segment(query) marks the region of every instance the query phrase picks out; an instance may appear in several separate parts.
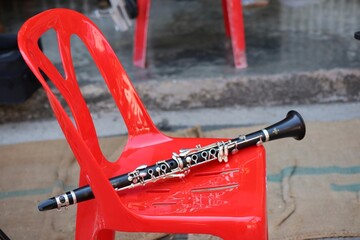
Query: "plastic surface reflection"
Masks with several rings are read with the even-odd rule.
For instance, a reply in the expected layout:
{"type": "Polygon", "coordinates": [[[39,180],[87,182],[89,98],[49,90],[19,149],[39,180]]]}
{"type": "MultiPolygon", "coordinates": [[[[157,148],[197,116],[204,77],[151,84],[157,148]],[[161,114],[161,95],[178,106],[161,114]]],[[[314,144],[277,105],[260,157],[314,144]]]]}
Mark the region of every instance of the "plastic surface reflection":
{"type": "Polygon", "coordinates": [[[265,176],[265,153],[263,147],[252,147],[231,156],[228,163],[220,163],[216,161],[196,167],[183,179],[160,180],[154,183],[117,193],[109,183],[108,178],[132,171],[141,165],[151,165],[159,161],[171,158],[172,152],[178,152],[180,148],[191,148],[199,144],[203,146],[216,142],[220,139],[186,138],[170,138],[159,132],[154,125],[115,54],[97,27],[86,17],[74,11],[62,9],[51,9],[28,20],[21,28],[18,35],[19,47],[26,62],[42,84],[61,128],[80,166],[80,185],[90,184],[96,198],[92,200],[77,204],[76,239],[114,239],[114,230],[133,232],[201,233],[219,236],[225,239],[267,239],[265,176]],[[70,52],[70,36],[76,34],[87,47],[107,85],[123,117],[129,133],[129,140],[120,158],[114,163],[108,162],[101,152],[91,116],[77,83],[70,52]],[[39,48],[37,42],[41,35],[50,29],[54,29],[58,36],[60,53],[66,75],[66,81],[39,48]],[[69,106],[76,123],[74,124],[44,78],[43,73],[47,75],[62,95],[69,106]]]}
{"type": "MultiPolygon", "coordinates": [[[[245,213],[253,210],[259,189],[262,188],[261,184],[263,179],[259,178],[258,168],[262,165],[258,160],[262,153],[261,149],[256,149],[248,149],[230,157],[228,163],[220,163],[216,161],[201,166],[197,166],[190,169],[190,173],[184,178],[180,179],[170,179],[160,180],[154,183],[150,183],[143,187],[128,190],[119,195],[125,199],[129,208],[142,214],[159,215],[169,215],[173,214],[190,215],[200,215],[205,216],[209,214],[220,216],[237,216],[241,212],[245,213]]],[[[176,139],[175,142],[179,141],[186,144],[190,139],[176,139]]],[[[256,204],[263,205],[264,199],[258,199],[256,204]]],[[[202,139],[192,139],[195,142],[199,143],[202,139]]],[[[155,163],[147,162],[149,165],[155,163]]],[[[138,157],[136,153],[134,157],[138,157]]]]}

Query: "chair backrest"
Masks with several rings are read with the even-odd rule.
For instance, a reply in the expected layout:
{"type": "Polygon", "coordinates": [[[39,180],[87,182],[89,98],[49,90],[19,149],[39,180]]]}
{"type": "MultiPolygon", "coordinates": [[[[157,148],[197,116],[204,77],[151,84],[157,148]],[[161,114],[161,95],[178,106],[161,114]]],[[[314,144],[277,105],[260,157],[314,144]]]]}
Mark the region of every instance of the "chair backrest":
{"type": "Polygon", "coordinates": [[[20,29],[18,37],[19,47],[26,62],[42,84],[58,121],[71,148],[80,166],[80,185],[90,184],[96,199],[78,204],[76,235],[77,239],[114,239],[114,230],[123,231],[162,232],[177,233],[208,233],[228,239],[267,239],[265,176],[265,153],[263,147],[251,147],[231,157],[227,164],[213,162],[194,170],[184,179],[176,179],[158,182],[118,193],[114,191],[108,180],[111,177],[131,171],[142,164],[151,165],[162,159],[169,159],[172,152],[177,152],[181,148],[190,148],[198,144],[205,145],[215,142],[220,139],[188,138],[171,138],[160,133],[153,123],[115,54],[98,28],[86,17],[72,10],[60,9],[52,9],[44,12],[28,20],[20,29]],[[71,35],[77,35],[84,43],[103,77],[128,129],[129,139],[122,154],[116,162],[108,162],[101,152],[93,122],[89,110],[78,86],[70,50],[70,39],[71,35]],[[37,43],[42,34],[51,29],[55,30],[59,50],[65,73],[64,78],[39,48],[37,43]],[[67,103],[75,120],[74,124],[44,78],[44,75],[48,76],[67,103]]]}

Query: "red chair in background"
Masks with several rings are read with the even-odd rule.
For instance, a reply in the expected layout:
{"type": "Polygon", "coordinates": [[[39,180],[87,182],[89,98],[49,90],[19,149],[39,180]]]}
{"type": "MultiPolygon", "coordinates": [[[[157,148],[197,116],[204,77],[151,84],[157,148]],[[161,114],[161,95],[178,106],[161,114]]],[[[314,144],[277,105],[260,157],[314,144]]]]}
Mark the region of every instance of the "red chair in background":
{"type": "Polygon", "coordinates": [[[117,57],[100,31],[88,18],[72,10],[60,9],[52,9],[39,14],[28,20],[21,28],[18,35],[19,48],[26,62],[42,84],[57,119],[70,146],[80,166],[80,174],[79,185],[90,184],[96,199],[77,204],[76,239],[114,239],[115,231],[139,232],[200,233],[216,235],[225,239],[267,239],[265,152],[262,146],[249,148],[229,157],[229,163],[212,162],[195,168],[183,179],[171,179],[150,183],[145,186],[118,192],[114,190],[108,180],[111,177],[132,171],[143,164],[151,165],[162,159],[169,159],[172,152],[177,152],[181,148],[190,148],[198,144],[205,145],[224,139],[190,138],[173,138],[164,135],[156,128],[117,57]],[[128,141],[121,155],[116,162],[109,162],[101,152],[96,131],[89,110],[78,86],[70,52],[70,39],[71,35],[77,35],[84,43],[93,58],[111,93],[128,129],[128,141]],[[60,55],[64,66],[65,78],[60,74],[52,63],[37,46],[40,36],[51,28],[56,32],[60,55]],[[72,121],[42,75],[48,76],[68,104],[75,121],[72,121]]]}
{"type": "MultiPolygon", "coordinates": [[[[235,67],[239,69],[246,68],[247,64],[245,49],[245,35],[243,19],[241,0],[222,0],[222,3],[226,35],[231,38],[231,42],[232,46],[234,63],[235,67]]],[[[138,8],[138,15],[136,19],[136,23],[134,41],[134,46],[133,65],[144,68],[146,67],[147,36],[148,30],[149,19],[151,0],[137,0],[138,8]]]]}

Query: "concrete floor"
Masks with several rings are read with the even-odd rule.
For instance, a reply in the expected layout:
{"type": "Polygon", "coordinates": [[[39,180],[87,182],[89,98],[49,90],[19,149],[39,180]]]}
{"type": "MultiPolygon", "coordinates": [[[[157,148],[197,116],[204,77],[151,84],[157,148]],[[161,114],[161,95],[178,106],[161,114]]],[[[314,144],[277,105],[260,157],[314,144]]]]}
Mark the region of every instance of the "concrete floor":
{"type": "MultiPolygon", "coordinates": [[[[15,33],[26,19],[41,11],[55,7],[71,8],[86,14],[99,26],[119,57],[140,96],[148,109],[165,111],[207,108],[219,108],[235,106],[247,107],[349,102],[360,101],[360,42],[354,40],[353,35],[360,27],[360,20],[356,14],[360,9],[360,2],[356,0],[341,1],[331,0],[296,1],[290,0],[272,0],[267,6],[252,8],[244,8],[244,14],[248,68],[240,70],[233,68],[231,45],[224,32],[221,1],[205,0],[201,1],[189,0],[153,0],[151,10],[148,43],[148,66],[145,70],[134,67],[132,63],[133,28],[125,32],[115,31],[114,24],[110,18],[96,18],[94,12],[97,8],[97,1],[47,1],[35,0],[25,1],[0,1],[0,21],[5,27],[5,31],[15,33]]],[[[101,77],[82,43],[75,36],[72,40],[72,52],[78,79],[83,94],[93,113],[112,111],[115,106],[108,93],[101,77]]],[[[41,91],[37,91],[28,102],[15,106],[0,106],[0,123],[51,118],[52,114],[41,91]]],[[[54,33],[50,31],[43,36],[44,51],[57,67],[62,68],[54,38],[54,33]]]]}
{"type": "MultiPolygon", "coordinates": [[[[241,127],[245,127],[255,125],[270,125],[284,118],[286,114],[289,110],[294,109],[301,113],[306,122],[330,122],[360,119],[360,103],[341,103],[339,104],[319,104],[291,106],[262,107],[244,108],[235,107],[227,108],[204,108],[192,110],[172,111],[149,111],[150,116],[159,129],[163,131],[173,131],[199,126],[205,131],[228,128],[241,127]]],[[[0,124],[0,145],[54,139],[64,139],[63,134],[60,129],[56,120],[52,119],[47,120],[20,122],[15,122],[0,124]]],[[[127,134],[127,129],[121,117],[117,111],[99,113],[93,116],[94,124],[99,137],[122,135],[127,134]]],[[[236,134],[247,134],[245,133],[233,133],[236,134]]]]}

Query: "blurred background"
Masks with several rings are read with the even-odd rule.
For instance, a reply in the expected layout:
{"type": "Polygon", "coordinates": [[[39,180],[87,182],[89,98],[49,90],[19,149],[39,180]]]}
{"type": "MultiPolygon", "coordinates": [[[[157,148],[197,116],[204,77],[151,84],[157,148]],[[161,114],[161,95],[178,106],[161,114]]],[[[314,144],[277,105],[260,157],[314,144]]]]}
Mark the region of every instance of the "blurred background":
{"type": "MultiPolygon", "coordinates": [[[[247,125],[257,121],[264,122],[241,112],[260,108],[260,112],[274,106],[299,105],[308,109],[317,104],[321,104],[320,108],[325,108],[333,103],[356,103],[359,99],[358,67],[360,63],[359,44],[353,37],[358,28],[360,21],[356,14],[360,7],[359,1],[353,0],[344,1],[328,0],[307,1],[303,0],[243,1],[243,14],[245,26],[246,52],[248,67],[241,70],[234,68],[230,38],[226,38],[221,5],[221,1],[173,0],[175,1],[157,0],[152,2],[150,12],[146,68],[138,68],[132,64],[134,22],[127,31],[117,31],[116,26],[110,16],[105,14],[100,17],[94,12],[106,7],[107,1],[14,1],[1,1],[0,10],[0,22],[3,33],[16,33],[26,19],[44,10],[59,7],[74,9],[90,17],[102,31],[115,51],[146,106],[157,122],[165,123],[169,129],[182,128],[198,124],[210,127],[217,125],[247,125]],[[230,123],[223,118],[210,122],[214,116],[213,111],[234,110],[245,117],[235,121],[229,117],[230,123]],[[199,120],[194,117],[179,120],[177,113],[189,112],[194,115],[204,110],[212,116],[199,120]]],[[[79,83],[83,94],[95,116],[108,118],[114,112],[115,106],[108,93],[101,77],[84,46],[75,36],[72,40],[72,53],[79,83]]],[[[24,121],[49,120],[53,117],[41,90],[34,93],[27,101],[16,105],[2,104],[0,110],[0,123],[7,124],[24,121]]],[[[54,33],[50,31],[42,39],[44,51],[57,67],[62,68],[54,33]]],[[[9,143],[11,138],[1,135],[0,142],[9,143]]],[[[112,128],[110,132],[117,134],[126,130],[112,128]]],[[[98,129],[100,135],[107,129],[98,129]]]]}
{"type": "MultiPolygon", "coordinates": [[[[298,234],[298,239],[329,237],[360,237],[359,225],[360,211],[360,163],[358,150],[360,146],[358,129],[360,117],[360,42],[354,39],[354,33],[360,30],[360,0],[242,0],[247,68],[237,70],[234,66],[232,47],[224,26],[221,0],[151,0],[147,45],[147,64],[144,69],[132,65],[135,19],[130,20],[132,24],[126,29],[120,30],[107,11],[111,6],[108,1],[92,0],[73,1],[67,0],[48,1],[44,0],[0,0],[0,34],[15,34],[27,19],[43,11],[53,8],[69,8],[85,14],[99,27],[113,48],[158,128],[164,131],[172,132],[198,126],[202,131],[221,135],[220,130],[271,124],[283,118],[289,109],[298,110],[314,131],[303,149],[308,162],[314,162],[314,167],[325,166],[330,149],[339,154],[328,166],[349,169],[344,175],[352,177],[343,189],[337,179],[344,177],[335,168],[329,172],[331,178],[327,190],[346,195],[343,205],[351,205],[344,215],[335,217],[340,222],[347,218],[347,222],[338,231],[335,226],[333,235],[310,234],[311,229],[307,229],[307,235],[302,235],[295,231],[294,235],[278,234],[278,229],[272,225],[270,237],[274,239],[291,239],[298,234]],[[350,161],[344,167],[344,151],[348,153],[350,161]],[[321,134],[333,128],[333,133],[325,136],[321,134]],[[347,146],[347,140],[352,142],[352,146],[347,146]],[[316,163],[315,158],[324,163],[316,163]],[[315,151],[317,155],[307,154],[315,151]]],[[[5,151],[8,146],[30,142],[64,139],[42,89],[35,86],[33,91],[20,101],[7,101],[5,96],[0,104],[0,143],[5,151]]],[[[105,85],[86,48],[77,37],[71,39],[72,55],[81,91],[91,111],[99,137],[126,136],[127,130],[105,85]]],[[[43,50],[58,69],[62,68],[54,32],[49,31],[41,38],[43,50]]],[[[7,208],[4,202],[23,195],[15,195],[9,188],[9,179],[2,177],[0,187],[0,229],[8,220],[1,214],[7,208]]],[[[10,92],[13,87],[8,77],[3,76],[0,87],[10,92]]],[[[269,166],[270,187],[277,183],[274,177],[278,168],[269,166]]],[[[2,175],[10,164],[7,159],[0,159],[2,175]]],[[[291,150],[279,147],[284,155],[291,156],[291,150]]],[[[268,157],[277,156],[275,150],[269,150],[268,157]]],[[[10,235],[21,235],[14,230],[10,229],[10,235]]],[[[299,175],[317,175],[309,173],[299,171],[299,175]]],[[[283,167],[293,162],[284,160],[283,167]]],[[[182,235],[176,237],[187,239],[192,237],[182,235]]],[[[5,65],[5,54],[0,60],[5,65]]],[[[326,173],[319,170],[319,176],[326,173]]],[[[325,227],[323,232],[330,232],[325,227]]]]}

